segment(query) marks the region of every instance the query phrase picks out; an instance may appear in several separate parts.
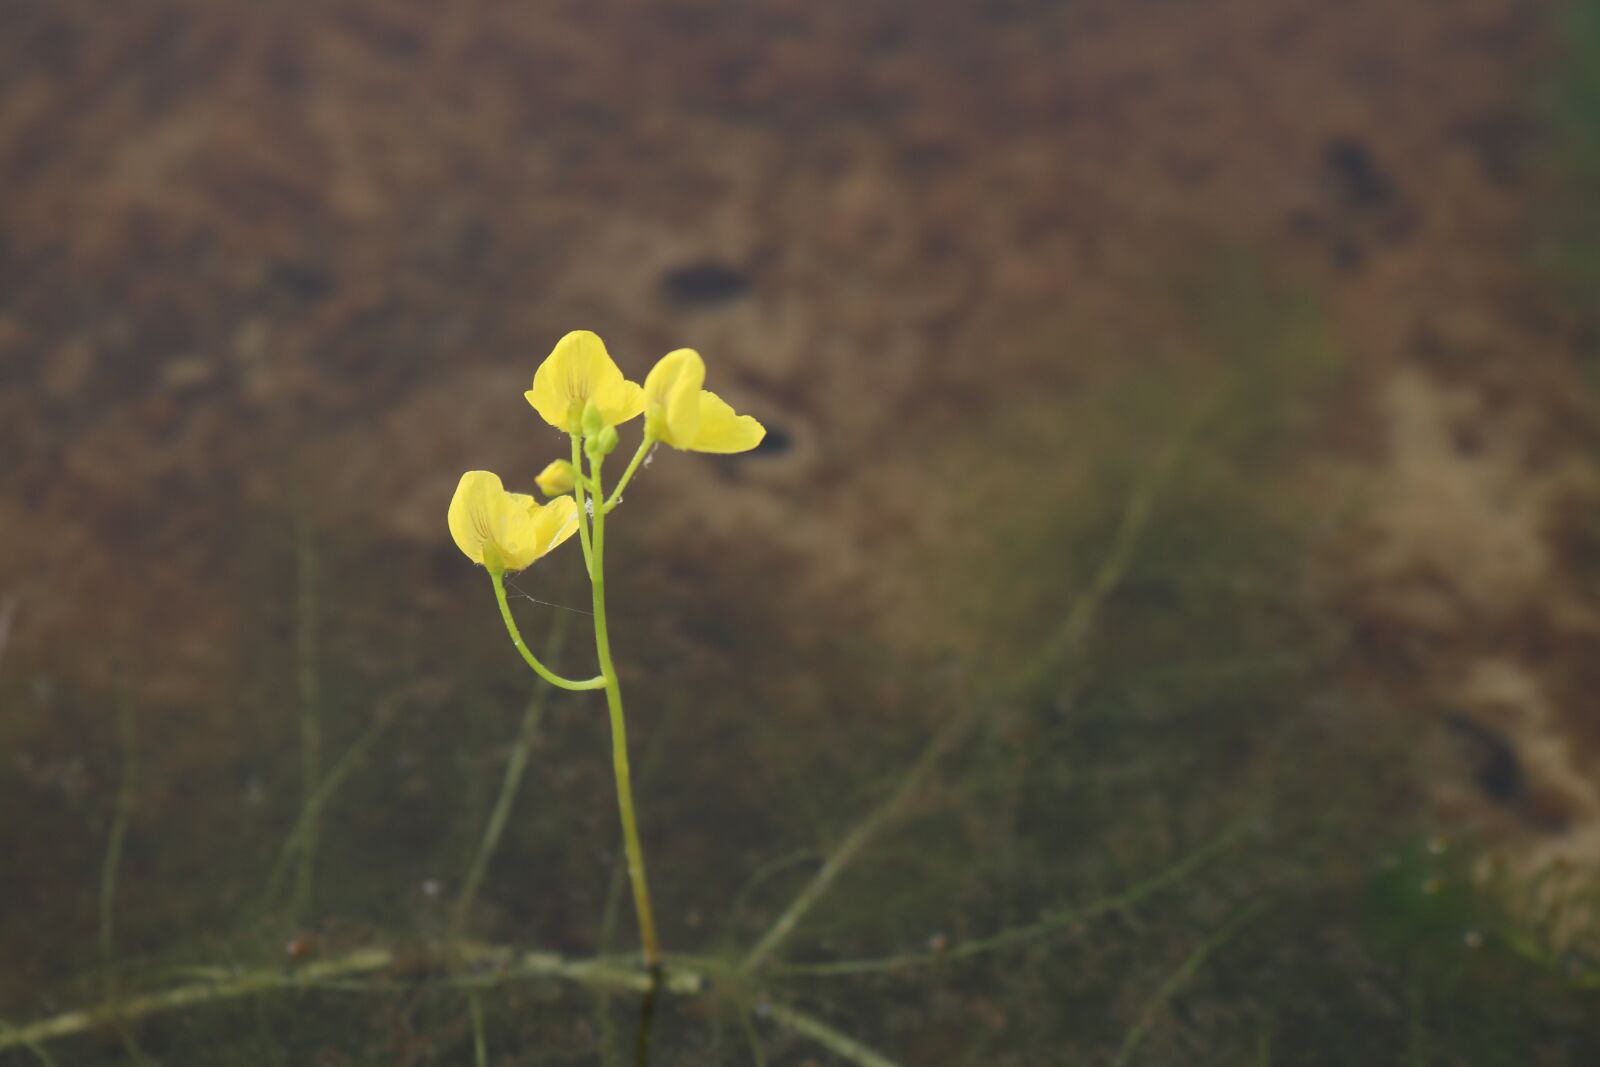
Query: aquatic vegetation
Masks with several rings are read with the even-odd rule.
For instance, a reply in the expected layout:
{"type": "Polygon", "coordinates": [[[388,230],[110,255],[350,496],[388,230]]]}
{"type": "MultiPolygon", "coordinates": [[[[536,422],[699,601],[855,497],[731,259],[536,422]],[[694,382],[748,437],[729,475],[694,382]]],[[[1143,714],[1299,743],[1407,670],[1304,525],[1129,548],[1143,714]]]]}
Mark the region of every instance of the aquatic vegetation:
{"type": "MultiPolygon", "coordinates": [[[[1025,422],[1014,403],[982,434],[933,442],[941,469],[972,470],[983,453],[1081,449],[1085,477],[968,525],[975,542],[935,546],[962,559],[952,593],[1011,658],[964,650],[972,676],[954,680],[851,635],[858,660],[829,659],[784,630],[787,602],[748,595],[754,557],[715,556],[721,584],[668,612],[671,627],[729,654],[682,666],[682,644],[641,642],[637,672],[650,683],[649,731],[630,768],[593,759],[609,728],[615,762],[624,723],[603,586],[652,570],[603,566],[622,490],[656,446],[705,445],[703,362],[674,352],[634,395],[602,360],[570,358],[557,380],[571,452],[531,478],[547,504],[519,492],[529,475],[464,477],[449,522],[458,549],[491,578],[502,620],[450,628],[414,621],[432,660],[455,671],[447,715],[395,715],[412,698],[388,676],[369,724],[338,721],[347,655],[313,645],[338,633],[283,597],[311,700],[325,711],[327,758],[282,856],[305,859],[320,822],[327,837],[312,909],[266,910],[268,937],[179,947],[159,971],[125,911],[115,943],[127,981],[78,993],[93,1006],[0,1028],[0,1062],[24,1062],[27,1049],[107,1063],[121,1034],[164,1063],[204,1042],[212,1062],[396,1062],[415,1047],[437,1061],[622,1062],[629,1035],[657,1034],[656,1062],[1006,1063],[1395,1062],[1521,1063],[1526,1048],[1577,1049],[1588,1031],[1562,1031],[1576,997],[1571,976],[1535,961],[1457,877],[1466,852],[1426,850],[1373,873],[1373,852],[1404,833],[1379,722],[1330,668],[1352,640],[1340,618],[1305,589],[1304,547],[1323,513],[1260,491],[1293,475],[1281,458],[1296,400],[1317,385],[1326,354],[1315,314],[1287,315],[1280,300],[1255,339],[1228,334],[1219,351],[1273,356],[1214,389],[1153,388],[1144,377],[1025,422]],[[569,579],[594,585],[597,613],[552,610],[530,648],[509,608],[524,594],[566,600],[569,579]],[[772,657],[789,656],[829,678],[814,693],[763,703],[772,657]],[[646,963],[657,919],[656,968],[618,953],[631,883],[646,963]],[[538,680],[517,725],[505,717],[524,680],[504,654],[502,625],[538,680]],[[630,423],[642,434],[625,477],[602,478],[630,423]],[[587,625],[606,659],[595,678],[557,670],[587,656],[587,625]],[[564,692],[606,689],[611,720],[555,710],[599,704],[564,692]],[[886,678],[923,705],[903,717],[873,685],[886,678]],[[853,695],[862,714],[802,717],[853,695]],[[647,884],[637,814],[643,800],[653,880],[647,884]],[[1332,788],[1356,769],[1368,786],[1358,797],[1332,788]],[[796,721],[826,726],[797,738],[796,721]]],[[[386,603],[369,572],[339,565],[366,547],[326,542],[320,571],[329,605],[386,603]]],[[[985,491],[1009,500],[1031,485],[1038,464],[1017,463],[985,491]]],[[[442,580],[481,594],[451,554],[442,580]]]]}
{"type": "Polygon", "coordinates": [[[526,662],[544,680],[567,690],[605,689],[610,716],[617,797],[645,966],[654,971],[661,966],[661,954],[634,805],[623,703],[608,634],[604,570],[606,518],[621,503],[624,489],[658,442],[683,450],[729,453],[754,449],[766,432],[754,417],[736,414],[726,402],[703,388],[706,366],[696,351],[681,348],[664,356],[650,372],[643,387],[625,379],[598,336],[585,330],[566,334],[538,368],[526,399],[546,422],[570,434],[572,458],[550,462],[534,480],[553,500],[541,506],[530,496],[507,492],[497,474],[469,471],[460,481],[447,515],[451,534],[465,556],[488,570],[507,631],[526,662]],[[524,569],[574,534],[578,533],[592,590],[594,643],[602,675],[581,682],[555,675],[526,647],[510,611],[504,585],[504,574],[524,569]],[[617,426],[645,413],[645,429],[636,453],[607,497],[602,465],[619,444],[617,426]]]}

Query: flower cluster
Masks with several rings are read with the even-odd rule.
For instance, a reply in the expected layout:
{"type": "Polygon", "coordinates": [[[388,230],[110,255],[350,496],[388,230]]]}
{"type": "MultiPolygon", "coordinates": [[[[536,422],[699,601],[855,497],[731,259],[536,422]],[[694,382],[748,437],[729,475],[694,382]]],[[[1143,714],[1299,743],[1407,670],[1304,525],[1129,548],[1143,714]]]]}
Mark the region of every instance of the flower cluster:
{"type": "Polygon", "coordinates": [[[613,663],[607,620],[604,574],[606,516],[621,502],[622,491],[658,442],[680,450],[726,453],[747,451],[761,442],[766,432],[755,418],[738,414],[717,395],[704,389],[705,365],[690,348],[671,351],[650,371],[643,386],[625,379],[598,336],[585,330],[566,334],[538,368],[525,398],[543,420],[570,435],[571,457],[551,461],[533,480],[550,500],[541,505],[531,495],[508,492],[497,474],[475,470],[463,475],[449,508],[448,525],[456,544],[469,559],[487,569],[503,621],[515,648],[533,671],[550,684],[571,691],[604,689],[612,728],[613,761],[623,835],[646,968],[658,973],[661,959],[632,796],[620,682],[613,663]],[[504,575],[525,568],[577,533],[591,585],[595,650],[601,674],[584,680],[564,677],[543,664],[522,638],[507,599],[504,575]],[[603,476],[604,461],[620,443],[617,427],[643,414],[644,430],[639,447],[608,497],[603,476]]]}
{"type": "Polygon", "coordinates": [[[551,501],[541,505],[530,495],[506,491],[500,478],[488,471],[470,471],[462,477],[449,508],[448,521],[453,540],[469,559],[497,574],[522,570],[579,531],[586,518],[570,493],[596,490],[599,462],[618,446],[617,427],[643,414],[644,433],[640,448],[608,500],[594,500],[594,507],[609,510],[620,500],[620,491],[657,442],[680,450],[732,454],[754,448],[766,434],[756,418],[737,414],[729,404],[703,386],[706,372],[702,357],[692,349],[678,349],[661,358],[641,385],[626,379],[597,334],[574,330],[563,337],[537,370],[525,398],[542,419],[573,436],[573,459],[554,459],[533,481],[551,501]],[[583,475],[580,458],[586,454],[595,470],[592,476],[583,475]]]}

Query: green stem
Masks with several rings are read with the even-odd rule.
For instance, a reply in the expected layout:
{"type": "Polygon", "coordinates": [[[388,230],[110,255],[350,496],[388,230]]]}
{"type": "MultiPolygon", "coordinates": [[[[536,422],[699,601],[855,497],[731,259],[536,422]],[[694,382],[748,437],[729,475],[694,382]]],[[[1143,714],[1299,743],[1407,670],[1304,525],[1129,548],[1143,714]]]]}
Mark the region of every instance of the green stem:
{"type": "Polygon", "coordinates": [[[603,510],[608,513],[620,503],[622,492],[657,442],[647,435],[643,439],[618,482],[605,502],[603,510]]]}
{"type": "Polygon", "coordinates": [[[504,623],[515,647],[535,673],[551,684],[567,690],[582,691],[598,689],[607,686],[607,678],[599,676],[581,681],[576,681],[557,675],[544,666],[531,652],[522,638],[508,604],[502,572],[491,571],[490,575],[504,623]]]}
{"type": "Polygon", "coordinates": [[[1158,1013],[1194,976],[1210,956],[1262,910],[1264,905],[1259,902],[1245,907],[1188,956],[1179,968],[1167,978],[1125,1037],[1114,1063],[1114,1067],[1122,1067],[1131,1061],[1134,1053],[1155,1021],[1158,1013]]]}
{"type": "Polygon", "coordinates": [[[585,494],[586,480],[583,474],[582,445],[580,436],[574,432],[571,436],[571,460],[575,473],[573,492],[579,521],[579,537],[587,571],[592,578],[594,574],[594,565],[585,494]]]}
{"type": "MultiPolygon", "coordinates": [[[[660,966],[660,954],[633,802],[625,723],[619,682],[611,654],[604,591],[604,557],[605,507],[597,507],[593,516],[591,573],[596,651],[604,681],[612,730],[614,771],[627,860],[646,967],[655,970],[660,966]]],[[[597,499],[603,499],[601,469],[602,459],[596,455],[591,466],[597,499]]]]}

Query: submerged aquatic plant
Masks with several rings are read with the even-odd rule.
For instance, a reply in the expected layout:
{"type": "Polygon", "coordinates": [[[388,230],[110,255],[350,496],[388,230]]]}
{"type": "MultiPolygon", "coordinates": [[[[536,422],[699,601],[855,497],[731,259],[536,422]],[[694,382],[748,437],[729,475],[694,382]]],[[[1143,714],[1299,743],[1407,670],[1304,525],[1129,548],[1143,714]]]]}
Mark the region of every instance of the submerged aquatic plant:
{"type": "Polygon", "coordinates": [[[462,553],[488,571],[503,620],[517,650],[536,673],[550,684],[569,690],[605,689],[612,728],[614,772],[629,873],[646,967],[657,969],[661,959],[633,800],[622,697],[609,642],[604,579],[606,517],[621,503],[623,491],[657,442],[682,450],[727,453],[747,451],[760,443],[766,431],[754,417],[737,414],[725,401],[703,388],[706,366],[696,351],[679,348],[660,359],[642,386],[627,380],[595,333],[575,330],[564,336],[538,368],[525,399],[545,421],[571,436],[571,458],[551,461],[533,480],[551,500],[541,506],[531,496],[507,491],[498,475],[476,470],[462,476],[449,510],[449,529],[462,553]],[[601,675],[581,681],[558,676],[535,657],[521,636],[507,601],[503,576],[526,568],[577,532],[592,589],[594,639],[601,675]],[[605,490],[602,465],[619,444],[618,426],[642,414],[646,415],[642,442],[608,497],[605,490]]]}

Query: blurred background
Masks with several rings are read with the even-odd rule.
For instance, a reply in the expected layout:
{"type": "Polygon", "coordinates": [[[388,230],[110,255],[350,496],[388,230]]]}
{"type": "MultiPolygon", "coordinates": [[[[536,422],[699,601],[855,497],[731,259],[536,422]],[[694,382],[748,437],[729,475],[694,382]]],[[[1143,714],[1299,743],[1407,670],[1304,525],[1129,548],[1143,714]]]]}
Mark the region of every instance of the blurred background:
{"type": "MultiPolygon", "coordinates": [[[[1582,1064],[1600,1062],[1600,480],[1600,5],[1591,0],[1119,0],[817,4],[786,1],[21,3],[0,12],[0,1062],[290,1064],[636,1063],[639,999],[546,980],[493,980],[472,1000],[445,975],[436,947],[452,936],[581,956],[633,952],[602,703],[587,693],[542,697],[500,628],[488,582],[449,542],[444,511],[462,470],[490,468],[519,490],[566,447],[519,395],[563,332],[592,328],[636,381],[671,347],[698,348],[716,391],[769,427],[763,447],[743,456],[656,455],[610,527],[612,630],[629,704],[641,821],[664,942],[707,968],[741,958],[874,811],[887,815],[760,970],[710,996],[664,997],[652,1017],[652,1064],[870,1062],[781,1023],[788,1004],[898,1064],[1582,1064]],[[400,959],[358,987],[316,982],[104,1024],[27,1047],[10,1027],[234,972],[285,974],[377,945],[400,959]],[[482,883],[463,892],[509,765],[527,762],[482,883]]],[[[568,547],[513,580],[523,633],[570,675],[593,670],[579,555],[568,547]]]]}

